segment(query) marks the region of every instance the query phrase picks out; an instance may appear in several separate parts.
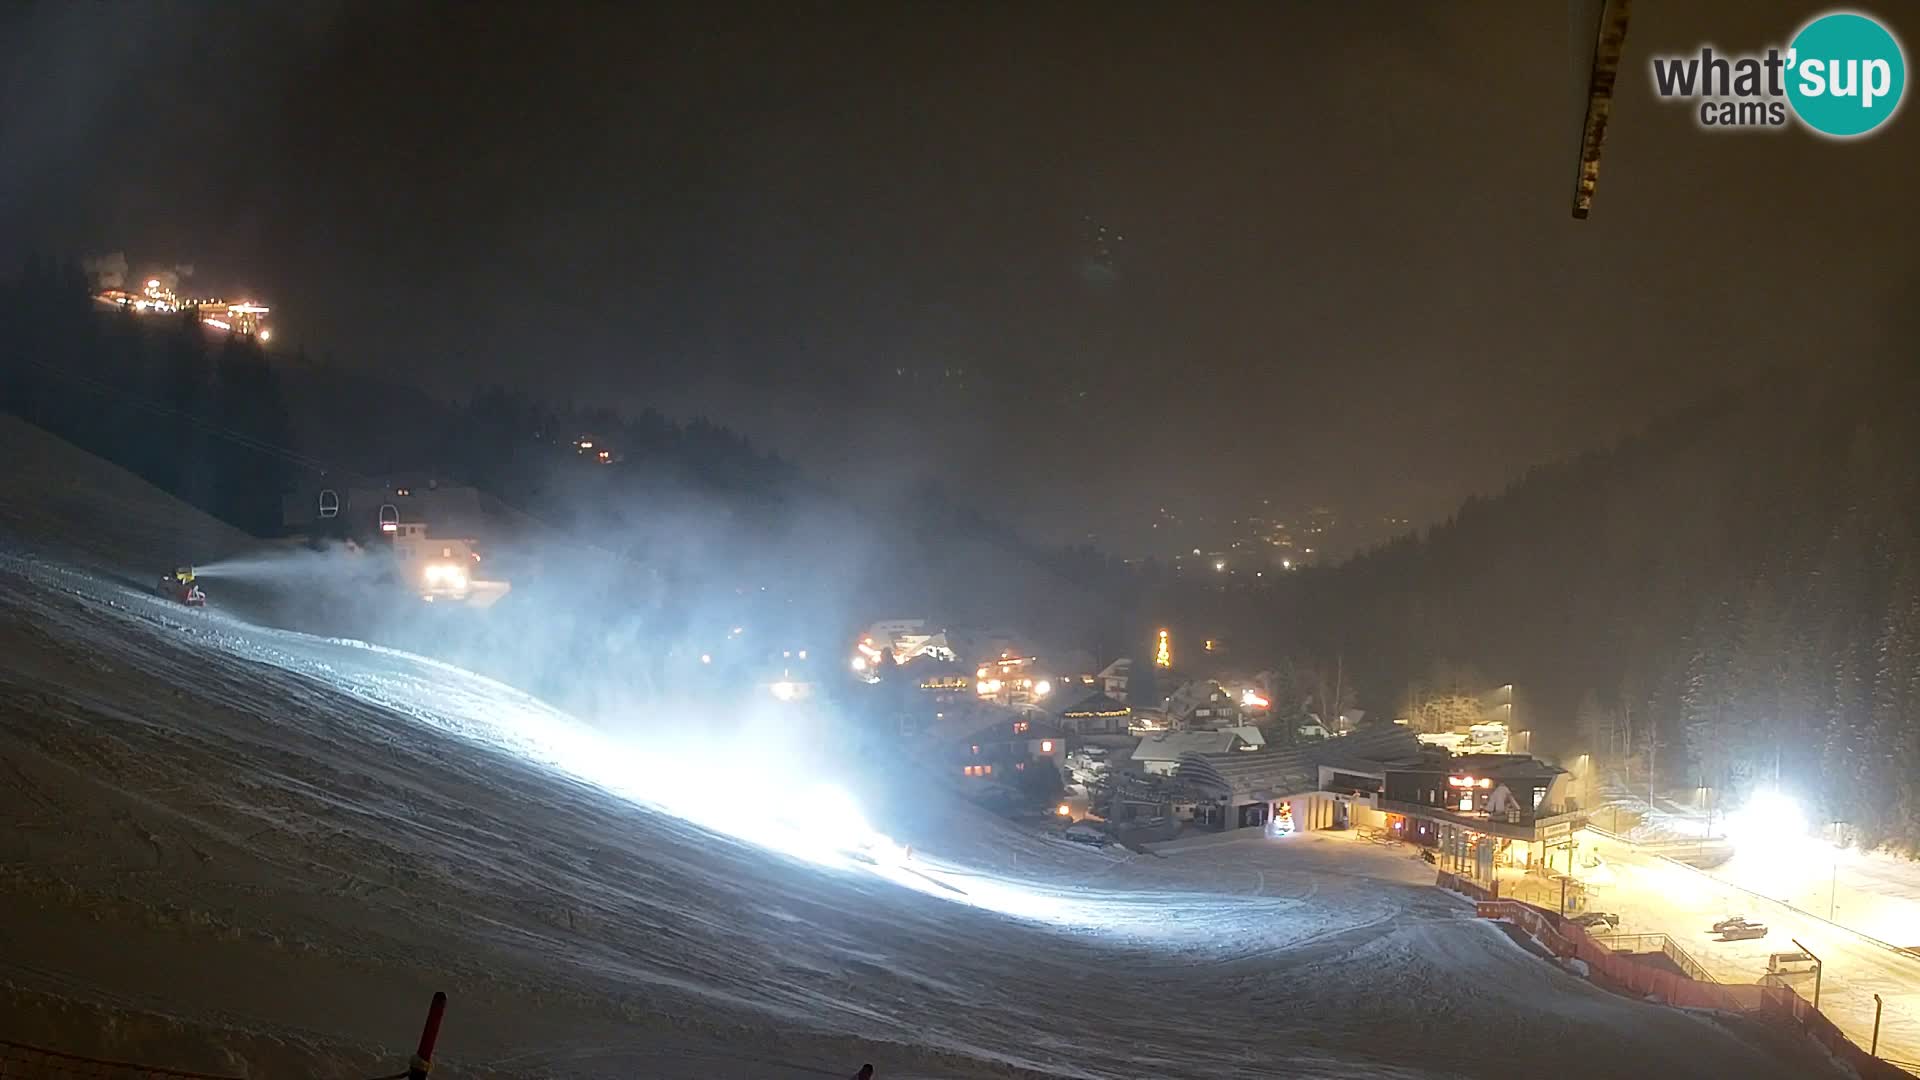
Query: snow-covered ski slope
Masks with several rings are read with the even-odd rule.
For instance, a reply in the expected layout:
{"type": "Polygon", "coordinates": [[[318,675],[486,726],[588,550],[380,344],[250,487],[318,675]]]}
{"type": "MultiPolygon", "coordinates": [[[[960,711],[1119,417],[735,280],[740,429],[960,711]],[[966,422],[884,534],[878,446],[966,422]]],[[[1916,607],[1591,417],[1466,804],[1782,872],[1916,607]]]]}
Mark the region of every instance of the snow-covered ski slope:
{"type": "Polygon", "coordinates": [[[642,755],[624,757],[589,726],[508,687],[423,657],[251,624],[227,610],[187,611],[139,591],[161,544],[243,546],[245,541],[125,474],[12,420],[0,425],[0,873],[0,1037],[238,1076],[367,1076],[394,1069],[432,989],[452,994],[437,1076],[839,1077],[872,1060],[880,1077],[1048,1076],[1222,1078],[1316,1076],[1822,1076],[1833,1067],[1801,1040],[1605,994],[1527,954],[1457,901],[1428,887],[1429,868],[1390,849],[1319,836],[1206,845],[1155,859],[1089,851],[1027,835],[928,792],[929,813],[895,837],[916,845],[909,867],[787,857],[739,838],[805,788],[716,790],[711,830],[648,806],[649,792],[685,789],[642,755]]]}

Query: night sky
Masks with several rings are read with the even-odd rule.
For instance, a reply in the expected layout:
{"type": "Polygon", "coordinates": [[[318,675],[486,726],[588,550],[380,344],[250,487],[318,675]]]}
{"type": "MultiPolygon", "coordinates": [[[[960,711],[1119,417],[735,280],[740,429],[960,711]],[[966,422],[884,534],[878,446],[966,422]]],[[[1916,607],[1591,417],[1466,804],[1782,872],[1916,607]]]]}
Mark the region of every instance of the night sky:
{"type": "Polygon", "coordinates": [[[570,397],[721,419],[834,479],[886,486],[937,477],[1030,534],[1139,552],[1151,508],[1234,513],[1260,502],[1428,520],[1538,461],[1606,442],[1658,413],[1779,365],[1822,364],[1912,341],[1917,126],[1910,107],[1877,137],[1840,145],[1801,131],[1710,135],[1650,92],[1649,54],[1778,44],[1825,4],[1637,3],[1593,218],[1568,216],[1578,120],[1564,5],[1521,0],[1499,5],[1064,5],[691,6],[679,14],[615,5],[35,5],[10,7],[0,28],[0,259],[124,251],[135,271],[190,262],[193,292],[255,296],[275,306],[279,343],[345,364],[400,372],[449,395],[495,380],[570,397]]]}

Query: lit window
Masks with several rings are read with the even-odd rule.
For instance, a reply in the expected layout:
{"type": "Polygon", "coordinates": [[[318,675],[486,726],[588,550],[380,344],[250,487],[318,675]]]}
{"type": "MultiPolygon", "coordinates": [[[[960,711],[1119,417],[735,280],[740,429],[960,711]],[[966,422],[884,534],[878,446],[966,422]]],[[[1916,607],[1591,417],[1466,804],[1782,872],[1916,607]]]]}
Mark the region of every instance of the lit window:
{"type": "Polygon", "coordinates": [[[977,756],[980,752],[980,745],[971,745],[971,753],[977,756]]]}
{"type": "Polygon", "coordinates": [[[1043,740],[1041,744],[1041,749],[1043,753],[1053,753],[1054,743],[1052,740],[1043,740]]]}
{"type": "Polygon", "coordinates": [[[982,775],[991,775],[993,771],[993,766],[989,764],[980,767],[982,771],[982,775]]]}
{"type": "Polygon", "coordinates": [[[1027,762],[1018,762],[1014,765],[1017,771],[1025,771],[1027,762]]]}
{"type": "Polygon", "coordinates": [[[1013,733],[1018,734],[1027,732],[1030,724],[1026,721],[1016,721],[1013,725],[1013,733]]]}

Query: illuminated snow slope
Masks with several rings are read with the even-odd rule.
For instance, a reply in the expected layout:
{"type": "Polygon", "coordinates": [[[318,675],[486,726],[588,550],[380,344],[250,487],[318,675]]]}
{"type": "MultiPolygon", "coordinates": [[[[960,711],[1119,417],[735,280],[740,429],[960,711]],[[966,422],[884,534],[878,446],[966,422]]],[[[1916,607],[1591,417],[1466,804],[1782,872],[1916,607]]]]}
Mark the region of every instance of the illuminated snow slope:
{"type": "MultiPolygon", "coordinates": [[[[1425,886],[1430,869],[1394,850],[1318,836],[1212,844],[1153,859],[1099,853],[1020,834],[955,805],[945,828],[897,838],[916,844],[912,868],[858,863],[817,851],[790,858],[645,806],[704,790],[515,690],[418,656],[251,625],[223,611],[189,612],[128,587],[142,566],[104,575],[111,547],[91,547],[86,571],[48,554],[54,537],[14,533],[0,558],[0,1035],[189,1068],[256,1076],[371,1075],[392,1069],[432,989],[453,995],[438,1075],[838,1077],[871,1060],[882,1077],[1040,1076],[1224,1078],[1294,1076],[1817,1076],[1830,1067],[1800,1042],[1757,1035],[1730,1022],[1608,996],[1528,955],[1457,901],[1425,886]]],[[[811,789],[728,784],[723,773],[702,816],[731,832],[790,841],[780,808],[811,789]]]]}
{"type": "Polygon", "coordinates": [[[1449,1034],[1538,1020],[1543,1045],[1501,1050],[1545,1064],[1571,1047],[1602,1076],[1644,1066],[1764,1076],[1766,1064],[1702,1019],[1603,996],[1533,960],[1420,881],[1422,865],[1353,842],[1225,843],[1142,865],[1033,841],[986,870],[930,871],[953,899],[899,887],[862,866],[826,870],[711,835],[519,758],[589,733],[513,690],[405,655],[245,626],[217,613],[192,613],[57,567],[12,566],[5,581],[7,759],[18,776],[7,796],[16,893],[58,902],[29,940],[8,943],[8,963],[98,986],[120,1001],[228,1026],[380,1038],[436,980],[456,994],[447,1054],[463,1063],[616,1073],[660,1035],[708,1074],[738,1054],[737,1075],[876,1057],[914,1074],[968,1074],[967,1062],[1098,1076],[1418,1075],[1476,1071],[1484,1044],[1449,1034]],[[100,917],[116,948],[70,962],[65,911],[100,917]],[[322,1001],[259,1001],[247,983],[259,964],[283,987],[325,986],[322,1001]],[[362,998],[387,996],[398,979],[392,1014],[356,1016],[362,998]],[[854,1039],[902,1042],[903,1050],[856,1047],[854,1039]],[[1017,922],[990,908],[1035,912],[1017,922]]]}

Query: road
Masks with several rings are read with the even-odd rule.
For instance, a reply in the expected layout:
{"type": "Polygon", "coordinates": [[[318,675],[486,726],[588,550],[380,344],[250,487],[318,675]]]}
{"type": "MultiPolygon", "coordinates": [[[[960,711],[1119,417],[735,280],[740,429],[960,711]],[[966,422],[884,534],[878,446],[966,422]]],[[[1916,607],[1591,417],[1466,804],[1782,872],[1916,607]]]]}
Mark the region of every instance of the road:
{"type": "MultiPolygon", "coordinates": [[[[1920,958],[1885,946],[1861,934],[1744,889],[1722,878],[1648,853],[1629,842],[1589,829],[1580,840],[1583,850],[1598,846],[1608,870],[1589,883],[1595,909],[1617,912],[1621,917],[1620,933],[1666,933],[1719,980],[1731,984],[1757,982],[1766,972],[1769,953],[1792,950],[1796,938],[1825,962],[1820,989],[1820,1008],[1864,1049],[1872,1039],[1876,992],[1885,1000],[1878,1046],[1883,1057],[1902,1062],[1920,1062],[1920,958]],[[1769,925],[1771,932],[1763,939],[1722,943],[1708,930],[1712,923],[1733,914],[1769,925]]],[[[1813,997],[1813,976],[1795,977],[1806,997],[1813,997]]]]}

